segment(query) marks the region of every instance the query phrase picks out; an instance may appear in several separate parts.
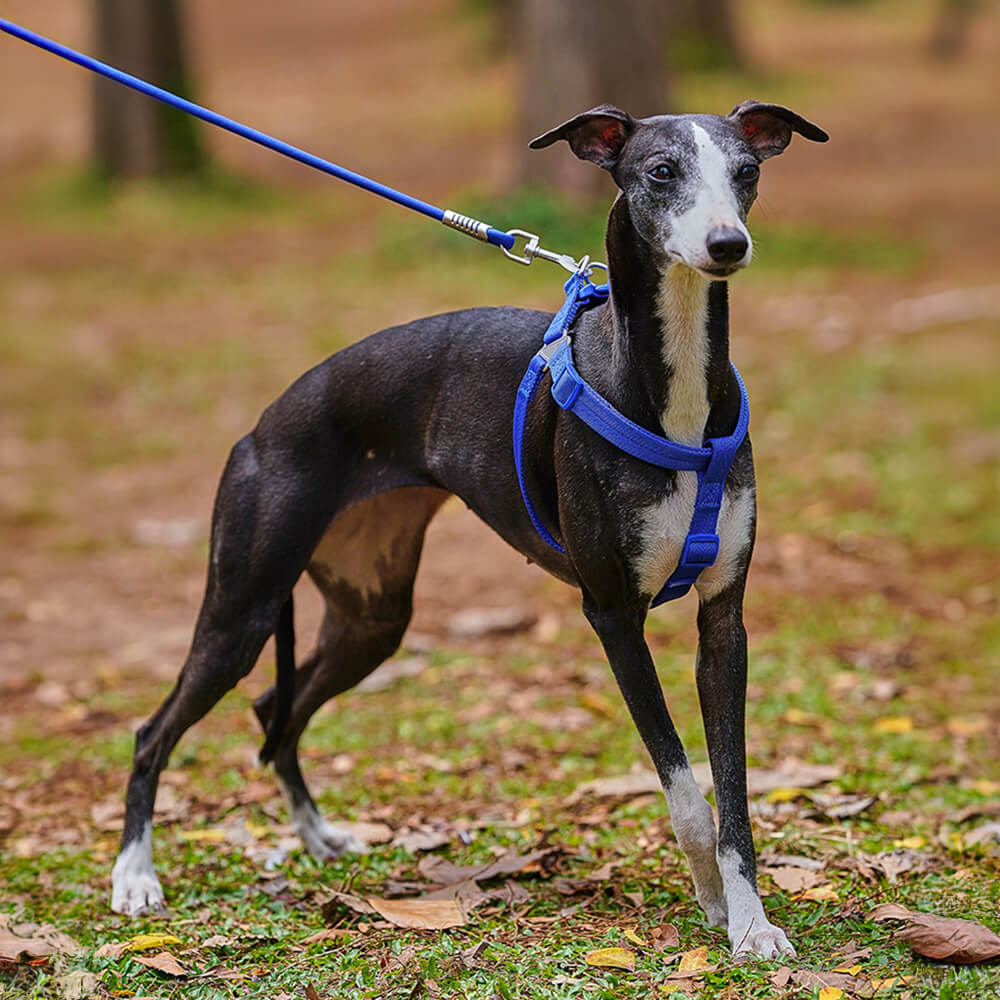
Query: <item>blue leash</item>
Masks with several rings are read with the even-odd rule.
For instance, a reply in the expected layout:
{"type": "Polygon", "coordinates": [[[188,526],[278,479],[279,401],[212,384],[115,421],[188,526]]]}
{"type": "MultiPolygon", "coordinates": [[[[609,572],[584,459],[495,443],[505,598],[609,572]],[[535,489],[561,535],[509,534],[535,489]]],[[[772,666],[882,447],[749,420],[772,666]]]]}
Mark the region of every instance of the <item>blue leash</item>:
{"type": "Polygon", "coordinates": [[[541,248],[538,235],[516,229],[504,232],[473,218],[421,201],[215,112],[0,17],[1,31],[204,121],[438,221],[451,228],[499,247],[508,258],[528,266],[537,257],[558,264],[572,273],[564,286],[567,298],[547,330],[541,349],[532,359],[514,400],[514,454],[517,475],[527,512],[540,536],[559,553],[565,551],[543,524],[530,499],[524,477],[523,433],[529,404],[546,370],[552,375],[551,394],[560,407],[571,412],[616,447],[645,462],[668,469],[697,471],[698,485],[695,510],[679,564],[651,605],[655,606],[686,594],[702,570],[713,564],[718,554],[717,522],[725,480],[736,453],[747,432],[749,414],[747,393],[737,370],[733,367],[742,396],[738,425],[731,436],[707,440],[705,448],[690,448],[649,432],[622,415],[584,381],[573,364],[569,332],[580,309],[607,301],[610,286],[591,284],[588,258],[581,261],[541,248]]]}
{"type": "Polygon", "coordinates": [[[485,223],[449,209],[445,210],[370,179],[199,105],[0,17],[0,30],[62,58],[211,124],[240,136],[292,159],[436,220],[451,228],[501,248],[506,256],[522,264],[529,264],[536,257],[552,261],[573,271],[578,265],[571,257],[540,248],[538,235],[515,229],[504,232],[485,223]],[[514,250],[519,237],[523,240],[519,253],[514,250]]]}
{"type": "Polygon", "coordinates": [[[698,484],[694,511],[678,566],[651,603],[653,607],[685,595],[702,571],[716,562],[719,546],[717,523],[723,497],[725,481],[736,454],[746,436],[749,423],[749,399],[739,371],[733,366],[742,399],[736,429],[728,436],[708,439],[703,447],[689,447],[650,432],[626,418],[584,380],[573,364],[570,330],[580,310],[608,301],[609,285],[592,285],[585,265],[565,282],[566,299],[544,335],[542,348],[533,356],[515,397],[513,435],[515,467],[524,503],[532,523],[544,541],[559,552],[566,551],[543,523],[530,498],[525,479],[524,431],[529,405],[546,371],[551,375],[550,393],[558,406],[574,414],[607,441],[636,458],[665,469],[696,471],[698,484]]]}

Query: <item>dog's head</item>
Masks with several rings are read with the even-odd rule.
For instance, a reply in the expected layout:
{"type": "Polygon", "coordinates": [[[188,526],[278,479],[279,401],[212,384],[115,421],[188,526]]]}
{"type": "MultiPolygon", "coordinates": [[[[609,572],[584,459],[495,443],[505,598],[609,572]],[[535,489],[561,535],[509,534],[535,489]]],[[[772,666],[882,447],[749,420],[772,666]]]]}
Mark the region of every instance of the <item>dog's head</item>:
{"type": "Polygon", "coordinates": [[[725,278],[749,263],[753,246],[746,225],[746,215],[756,197],[760,162],[785,150],[794,131],[813,141],[824,142],[829,138],[823,130],[785,107],[745,100],[728,115],[665,115],[636,120],[620,109],[605,104],[577,116],[531,141],[531,148],[541,148],[566,138],[575,154],[608,170],[626,197],[633,223],[662,268],[679,261],[714,279],[725,278]]]}

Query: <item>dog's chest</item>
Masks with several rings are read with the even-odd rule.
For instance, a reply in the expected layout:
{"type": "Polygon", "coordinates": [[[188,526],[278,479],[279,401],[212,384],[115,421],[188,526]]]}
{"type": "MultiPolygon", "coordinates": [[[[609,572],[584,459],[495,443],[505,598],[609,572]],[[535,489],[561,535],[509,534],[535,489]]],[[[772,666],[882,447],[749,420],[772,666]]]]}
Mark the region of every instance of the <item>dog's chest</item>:
{"type": "MultiPolygon", "coordinates": [[[[692,519],[697,491],[697,474],[693,472],[678,472],[676,490],[664,499],[639,510],[639,551],[633,562],[633,568],[640,592],[656,595],[677,566],[692,519]]],[[[726,490],[720,510],[717,531],[720,541],[718,555],[714,564],[702,571],[695,585],[702,599],[707,600],[723,590],[738,576],[750,545],[754,513],[754,497],[752,488],[747,488],[738,493],[726,490]]]]}

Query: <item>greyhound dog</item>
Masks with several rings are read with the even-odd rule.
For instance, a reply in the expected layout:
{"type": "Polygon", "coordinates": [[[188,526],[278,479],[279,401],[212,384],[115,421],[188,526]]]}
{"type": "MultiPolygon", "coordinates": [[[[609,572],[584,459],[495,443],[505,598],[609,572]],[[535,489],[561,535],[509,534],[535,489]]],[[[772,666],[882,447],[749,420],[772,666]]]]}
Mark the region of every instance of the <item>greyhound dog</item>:
{"type": "MultiPolygon", "coordinates": [[[[631,457],[542,394],[531,402],[524,433],[525,475],[538,515],[563,541],[558,550],[540,537],[521,497],[511,449],[511,407],[526,364],[538,348],[552,316],[531,310],[484,307],[421,319],[368,337],[309,370],[264,411],[255,429],[232,448],[214,508],[207,586],[188,656],[172,693],[138,732],[120,852],[113,869],[112,909],[132,916],[164,909],[164,896],[152,863],[152,816],[158,777],[179,737],[252,669],[268,636],[276,635],[277,684],[254,704],[267,736],[260,758],[273,763],[296,830],[310,853],[322,860],[362,848],[354,838],[322,819],[302,777],[297,744],[313,713],[327,700],[357,684],[397,650],[411,615],[413,586],[426,528],[444,501],[454,493],[515,549],[582,593],[583,612],[599,639],[663,786],[677,840],[690,863],[697,898],[710,921],[727,929],[734,954],[766,957],[795,953],[784,933],[767,920],[760,900],[747,802],[744,727],[747,658],[742,603],[757,519],[750,439],[744,438],[729,469],[719,510],[717,558],[699,574],[697,682],[718,806],[718,829],[669,716],[643,630],[651,601],[678,564],[695,505],[696,473],[659,468],[631,457]],[[314,652],[295,669],[291,592],[305,570],[325,597],[326,611],[314,652]]],[[[609,171],[620,190],[610,212],[606,242],[610,298],[581,314],[571,329],[575,364],[588,383],[634,424],[690,448],[731,431],[741,411],[741,387],[729,361],[727,278],[749,262],[753,246],[744,220],[756,196],[760,162],[785,150],[793,133],[826,142],[826,133],[786,107],[746,101],[728,115],[668,115],[639,119],[606,104],[579,115],[531,142],[536,149],[565,138],[576,155],[609,171]]]]}

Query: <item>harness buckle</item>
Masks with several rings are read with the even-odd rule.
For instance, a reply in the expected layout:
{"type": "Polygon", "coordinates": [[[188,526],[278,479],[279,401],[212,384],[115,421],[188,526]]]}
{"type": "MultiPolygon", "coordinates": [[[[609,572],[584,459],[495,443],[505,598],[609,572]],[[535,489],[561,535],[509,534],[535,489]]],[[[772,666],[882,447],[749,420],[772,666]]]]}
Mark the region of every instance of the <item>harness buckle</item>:
{"type": "Polygon", "coordinates": [[[686,538],[679,565],[693,568],[704,569],[713,565],[717,559],[719,547],[719,538],[716,534],[708,533],[690,533],[686,538]]]}

